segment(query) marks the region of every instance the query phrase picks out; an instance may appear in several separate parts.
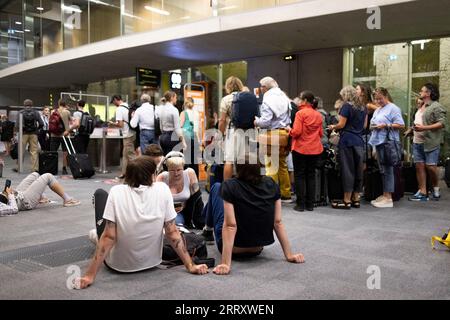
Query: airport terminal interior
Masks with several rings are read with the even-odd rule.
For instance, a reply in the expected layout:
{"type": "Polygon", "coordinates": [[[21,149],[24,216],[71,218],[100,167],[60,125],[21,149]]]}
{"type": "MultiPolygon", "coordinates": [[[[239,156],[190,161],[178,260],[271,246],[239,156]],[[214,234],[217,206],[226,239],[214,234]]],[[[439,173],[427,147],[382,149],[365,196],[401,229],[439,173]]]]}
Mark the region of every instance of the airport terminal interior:
{"type": "MultiPolygon", "coordinates": [[[[0,188],[9,181],[13,190],[32,172],[53,173],[49,186],[60,185],[63,190],[60,197],[47,188],[32,211],[18,193],[2,192],[6,202],[0,204],[0,299],[125,300],[391,300],[449,300],[450,294],[450,156],[450,1],[443,0],[152,0],[0,0],[0,126],[2,137],[0,144],[0,188]],[[198,139],[198,150],[207,150],[210,129],[222,129],[222,117],[227,117],[226,135],[233,131],[234,111],[222,109],[227,103],[234,107],[239,101],[226,98],[234,91],[247,91],[260,106],[255,124],[268,107],[272,115],[270,131],[286,130],[291,135],[293,164],[287,197],[283,192],[283,177],[275,179],[284,224],[292,252],[303,254],[305,263],[288,263],[278,237],[256,257],[233,260],[230,275],[220,277],[212,266],[206,276],[191,275],[183,265],[160,264],[146,271],[125,274],[101,264],[94,283],[84,291],[69,288],[72,281],[86,273],[98,246],[91,232],[96,226],[93,196],[97,189],[111,190],[126,184],[124,162],[133,130],[127,130],[133,113],[118,114],[122,102],[130,106],[148,103],[159,108],[171,105],[181,123],[167,127],[167,120],[161,120],[162,132],[184,130],[191,114],[184,109],[191,98],[197,122],[190,124],[198,139]],[[392,170],[396,180],[403,183],[400,198],[387,208],[378,207],[368,198],[370,173],[367,153],[378,148],[369,144],[374,126],[369,117],[366,126],[358,133],[361,138],[360,170],[365,189],[353,193],[361,196],[360,209],[334,210],[347,206],[346,201],[334,202],[330,194],[333,183],[326,180],[332,170],[339,171],[336,184],[344,183],[339,141],[332,147],[331,134],[340,125],[341,105],[354,100],[363,86],[374,92],[373,101],[364,101],[365,116],[372,109],[374,119],[386,105],[395,107],[402,124],[393,120],[385,128],[399,131],[398,145],[402,151],[392,170]],[[299,177],[311,179],[295,171],[304,169],[298,156],[313,143],[297,136],[298,113],[283,127],[267,97],[274,82],[296,108],[308,103],[305,92],[313,92],[316,101],[320,100],[321,128],[315,127],[311,132],[321,132],[331,140],[321,143],[319,154],[334,155],[335,166],[325,166],[316,182],[316,196],[321,199],[310,212],[301,198],[309,182],[299,182],[299,177]],[[83,153],[95,172],[79,179],[69,162],[65,168],[63,139],[60,149],[51,150],[53,139],[70,132],[50,133],[51,121],[27,133],[27,107],[32,107],[42,118],[45,109],[62,111],[61,102],[70,112],[70,125],[76,153],[83,153]],[[78,143],[85,114],[95,127],[86,135],[90,144],[80,152],[78,143]],[[56,151],[56,172],[43,170],[44,153],[56,151]],[[1,214],[10,196],[18,199],[19,213],[1,214]],[[240,79],[240,90],[228,90],[231,76],[240,79]],[[433,143],[432,151],[421,149],[424,158],[420,164],[417,147],[433,143]],[[432,126],[430,135],[420,133],[416,125],[432,126]],[[427,111],[418,111],[418,99],[425,110],[439,109],[426,118],[427,111]],[[50,146],[45,147],[39,136],[43,129],[50,146]],[[83,101],[79,119],[74,115],[79,101],[83,101]],[[350,90],[355,97],[349,100],[342,92],[350,90]],[[443,239],[432,247],[431,238],[435,236],[443,239]],[[414,139],[403,134],[410,127],[414,139]],[[424,179],[426,194],[418,190],[424,179]]],[[[216,169],[227,174],[226,165],[200,163],[195,173],[204,206],[210,202],[212,182],[219,182],[216,169]]],[[[214,267],[223,264],[222,243],[206,242],[207,256],[214,259],[214,267]]],[[[374,162],[380,175],[380,198],[398,192],[387,192],[388,174],[379,157],[374,162]]],[[[156,112],[153,108],[150,129],[142,128],[138,135],[143,142],[145,129],[155,136],[156,112]]],[[[210,226],[195,228],[186,223],[186,227],[201,238],[210,226]]],[[[128,161],[144,152],[137,142],[128,161]]],[[[229,201],[220,199],[227,219],[229,201]]],[[[175,202],[178,196],[166,178],[175,202]]],[[[263,162],[274,156],[268,153],[263,162]]]]}

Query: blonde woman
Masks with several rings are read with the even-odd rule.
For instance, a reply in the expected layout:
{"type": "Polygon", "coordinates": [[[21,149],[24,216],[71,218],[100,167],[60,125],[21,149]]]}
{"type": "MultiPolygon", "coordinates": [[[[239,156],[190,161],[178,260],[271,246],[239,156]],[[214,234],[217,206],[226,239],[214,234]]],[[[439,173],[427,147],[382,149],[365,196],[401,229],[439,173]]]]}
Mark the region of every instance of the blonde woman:
{"type": "Polygon", "coordinates": [[[360,192],[362,191],[363,177],[364,147],[364,141],[363,136],[367,121],[367,109],[365,105],[361,103],[357,96],[357,92],[355,88],[351,86],[347,86],[342,89],[340,93],[343,103],[339,113],[339,120],[338,124],[329,126],[330,130],[340,130],[339,149],[339,160],[340,164],[344,195],[343,201],[337,201],[332,203],[332,207],[336,209],[350,209],[351,207],[360,208],[360,192]]]}
{"type": "Polygon", "coordinates": [[[184,111],[180,115],[180,124],[183,131],[184,139],[188,148],[184,152],[185,155],[190,153],[190,157],[187,162],[187,166],[191,168],[195,171],[197,178],[199,173],[198,162],[198,157],[199,151],[197,147],[200,143],[199,131],[200,119],[199,112],[196,110],[194,110],[194,102],[192,98],[189,97],[185,99],[184,107],[184,111]]]}
{"type": "Polygon", "coordinates": [[[184,156],[181,152],[171,151],[165,158],[164,164],[167,166],[168,171],[162,173],[157,177],[157,181],[166,183],[168,185],[172,195],[175,208],[177,213],[176,222],[177,225],[184,225],[188,227],[194,227],[200,230],[204,225],[204,218],[202,217],[203,205],[201,194],[197,177],[194,171],[190,168],[184,170],[185,162],[184,156]]]}

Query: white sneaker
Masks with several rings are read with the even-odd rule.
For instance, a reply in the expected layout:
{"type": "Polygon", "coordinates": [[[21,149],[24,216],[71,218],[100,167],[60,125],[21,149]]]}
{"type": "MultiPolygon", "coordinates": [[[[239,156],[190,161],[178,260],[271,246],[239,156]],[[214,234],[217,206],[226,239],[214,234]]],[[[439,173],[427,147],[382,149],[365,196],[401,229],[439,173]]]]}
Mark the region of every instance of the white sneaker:
{"type": "Polygon", "coordinates": [[[371,204],[374,205],[374,204],[383,200],[384,200],[384,196],[382,195],[380,196],[374,200],[371,201],[371,204]]]}
{"type": "Polygon", "coordinates": [[[96,245],[97,245],[98,241],[97,230],[95,229],[93,229],[89,231],[89,240],[96,245]]]}
{"type": "Polygon", "coordinates": [[[380,208],[393,208],[393,201],[394,200],[390,199],[383,198],[383,199],[377,202],[371,204],[375,207],[380,208]]]}

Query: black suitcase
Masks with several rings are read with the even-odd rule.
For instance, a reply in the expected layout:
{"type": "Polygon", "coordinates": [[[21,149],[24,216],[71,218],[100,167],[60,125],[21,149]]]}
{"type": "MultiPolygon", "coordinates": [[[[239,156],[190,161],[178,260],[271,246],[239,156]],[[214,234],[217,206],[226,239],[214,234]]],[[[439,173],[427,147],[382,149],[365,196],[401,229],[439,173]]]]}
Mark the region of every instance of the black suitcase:
{"type": "Polygon", "coordinates": [[[328,202],[327,201],[328,197],[327,182],[325,171],[325,168],[316,168],[315,171],[315,188],[314,203],[314,207],[327,206],[328,202]]]}
{"type": "Polygon", "coordinates": [[[326,176],[327,180],[328,198],[330,202],[334,201],[335,200],[342,200],[343,198],[343,192],[342,181],[339,169],[333,167],[327,169],[327,174],[326,176]]]}
{"type": "Polygon", "coordinates": [[[394,184],[395,184],[394,188],[394,192],[392,196],[393,201],[399,201],[404,195],[405,182],[403,178],[402,171],[402,166],[400,165],[394,167],[394,184]]]}
{"type": "Polygon", "coordinates": [[[402,168],[402,174],[404,181],[404,192],[407,193],[415,194],[418,190],[418,184],[417,180],[416,169],[414,165],[412,164],[405,164],[402,168]]]}
{"type": "Polygon", "coordinates": [[[42,152],[40,153],[39,154],[39,174],[42,175],[46,173],[50,173],[54,175],[58,175],[58,152],[42,152]]]}
{"type": "Polygon", "coordinates": [[[383,194],[383,186],[381,174],[379,170],[376,166],[371,166],[369,165],[365,171],[363,179],[364,181],[364,198],[366,201],[370,201],[374,200],[383,194]]]}
{"type": "Polygon", "coordinates": [[[92,177],[95,173],[95,171],[89,158],[87,154],[78,154],[76,153],[71,140],[63,137],[64,142],[68,151],[68,156],[67,156],[69,168],[70,168],[72,175],[74,179],[84,178],[88,178],[92,177]],[[67,143],[67,140],[69,140],[69,146],[67,143]]]}
{"type": "Polygon", "coordinates": [[[106,204],[108,196],[108,192],[102,189],[97,189],[94,193],[93,198],[93,202],[95,213],[95,221],[98,238],[99,240],[104,230],[106,223],[106,222],[103,218],[104,211],[106,204]]]}

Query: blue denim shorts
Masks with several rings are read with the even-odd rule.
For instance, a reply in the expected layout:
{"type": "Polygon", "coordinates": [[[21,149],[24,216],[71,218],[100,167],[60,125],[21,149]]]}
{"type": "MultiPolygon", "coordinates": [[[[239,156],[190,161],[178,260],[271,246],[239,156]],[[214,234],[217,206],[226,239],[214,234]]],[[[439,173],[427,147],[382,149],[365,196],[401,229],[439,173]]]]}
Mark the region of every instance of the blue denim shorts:
{"type": "Polygon", "coordinates": [[[434,150],[429,152],[425,152],[424,148],[424,144],[418,144],[414,143],[413,146],[413,151],[414,163],[425,163],[426,165],[435,166],[438,164],[440,152],[440,148],[439,147],[434,150]]]}

